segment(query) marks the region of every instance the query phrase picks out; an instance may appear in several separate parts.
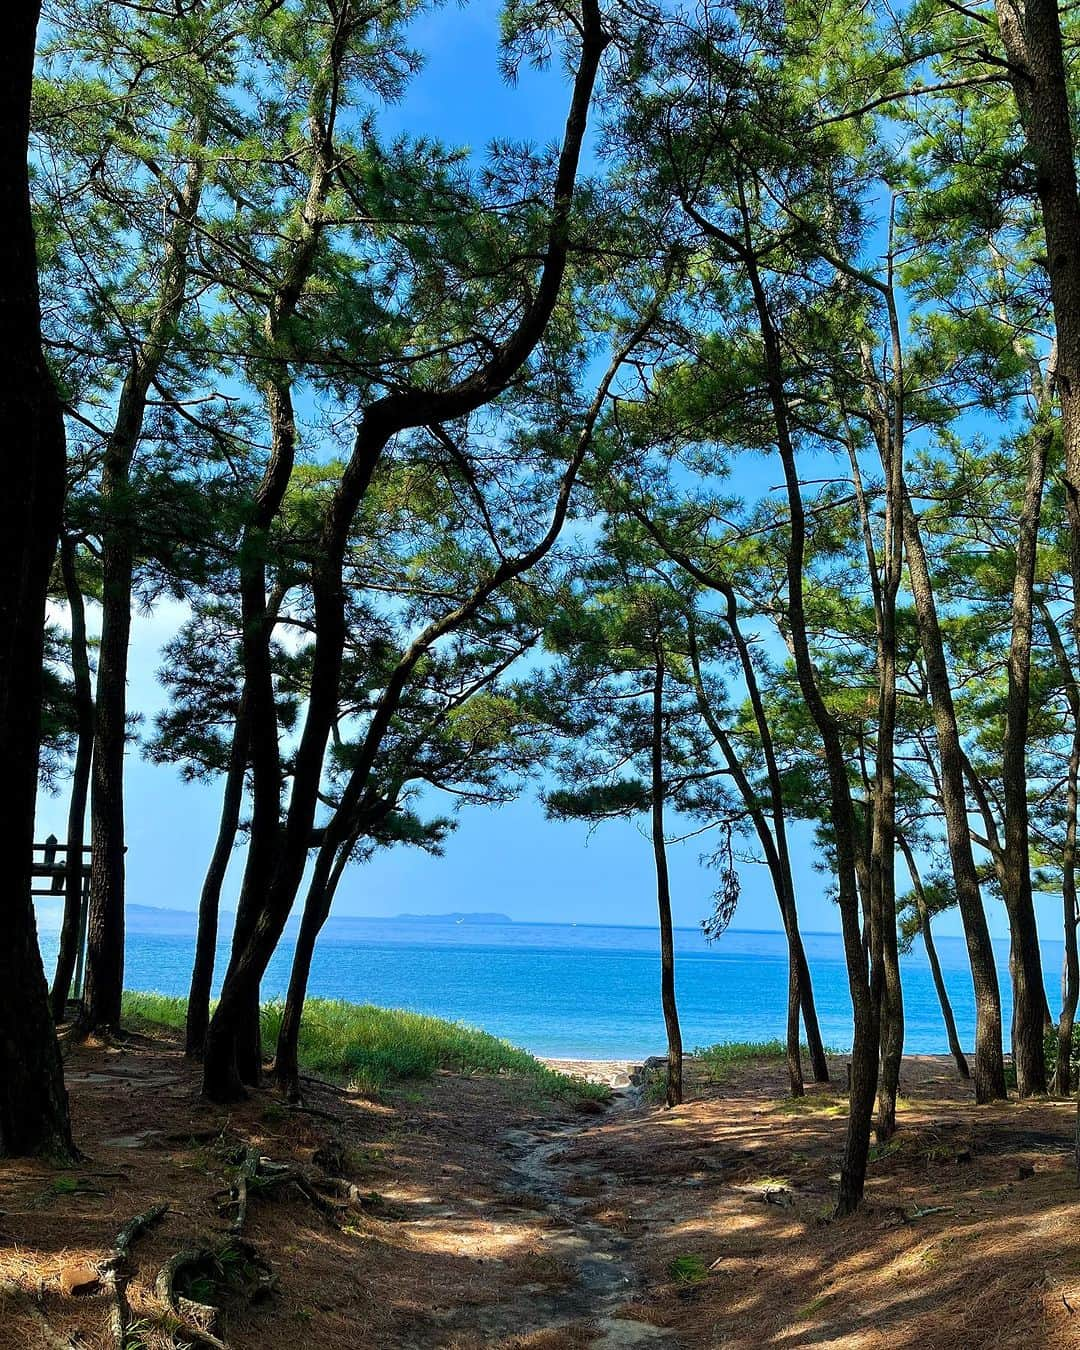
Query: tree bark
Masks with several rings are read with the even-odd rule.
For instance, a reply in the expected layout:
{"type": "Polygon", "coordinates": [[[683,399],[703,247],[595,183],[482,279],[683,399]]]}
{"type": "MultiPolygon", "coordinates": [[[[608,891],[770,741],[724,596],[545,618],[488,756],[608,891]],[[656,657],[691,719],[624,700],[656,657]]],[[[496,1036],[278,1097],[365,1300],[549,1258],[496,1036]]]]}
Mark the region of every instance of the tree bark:
{"type": "Polygon", "coordinates": [[[681,1104],[683,1097],[683,1051],[675,991],[675,965],[669,877],[664,829],[666,786],[664,772],[664,701],[665,661],[661,640],[656,637],[651,729],[651,834],[655,868],[660,932],[661,968],[661,998],[667,1038],[667,1059],[666,1102],[669,1107],[681,1104]]]}
{"type": "Polygon", "coordinates": [[[242,697],[234,729],[217,836],[200,895],[194,962],[189,990],[185,1028],[185,1049],[188,1056],[201,1058],[209,1016],[209,1005],[215,964],[221,891],[239,826],[244,793],[248,754],[247,714],[242,697]]]}
{"type": "Polygon", "coordinates": [[[902,340],[894,296],[890,253],[888,281],[881,286],[889,318],[891,376],[887,381],[878,374],[870,349],[863,347],[863,363],[866,409],[885,478],[885,506],[880,568],[855,445],[849,441],[848,450],[862,530],[875,618],[878,689],[877,743],[873,786],[866,782],[868,815],[863,831],[867,846],[865,890],[871,955],[880,944],[883,979],[881,1019],[881,1061],[877,1131],[879,1139],[886,1140],[895,1132],[897,1099],[904,1035],[903,1006],[895,916],[895,740],[897,693],[896,603],[902,572],[903,538],[903,451],[905,430],[902,340]]]}
{"type": "Polygon", "coordinates": [[[71,653],[77,726],[77,744],[67,822],[64,891],[64,907],[57,962],[50,997],[54,1021],[58,1024],[64,1020],[78,955],[82,917],[85,821],[94,734],[94,702],[86,634],[85,605],[76,570],[75,546],[69,536],[61,533],[60,544],[61,569],[69,608],[71,653]]]}
{"type": "MultiPolygon", "coordinates": [[[[338,26],[314,83],[309,106],[311,166],[297,231],[279,283],[268,304],[263,326],[267,346],[279,360],[262,384],[272,448],[246,522],[238,560],[242,621],[246,753],[250,762],[252,807],[248,848],[226,981],[230,978],[236,958],[251,939],[277,864],[281,843],[282,773],[270,643],[273,629],[267,607],[267,569],[272,525],[287,492],[295,459],[297,433],[288,358],[293,354],[287,331],[316,265],[325,225],[324,210],[334,168],[333,138],[339,71],[358,18],[353,14],[338,26]]],[[[237,999],[232,1052],[240,1082],[256,1086],[262,1073],[258,981],[237,999]]]]}
{"type": "Polygon", "coordinates": [[[0,216],[6,223],[3,279],[0,283],[0,465],[5,489],[0,499],[0,757],[6,780],[5,808],[0,813],[0,856],[4,861],[0,895],[4,926],[0,961],[0,1155],[48,1155],[69,1160],[74,1155],[61,1062],[38,943],[30,890],[42,699],[44,627],[48,587],[61,520],[65,483],[65,438],[60,404],[41,346],[41,315],[27,163],[30,101],[39,5],[34,0],[14,0],[6,12],[5,41],[0,52],[0,216]]]}
{"type": "Polygon", "coordinates": [[[1014,991],[1012,1041],[1019,1096],[1045,1093],[1047,1085],[1044,1046],[1044,1017],[1048,1017],[1031,879],[1026,752],[1031,690],[1031,657],[1035,571],[1046,461],[1053,434],[1049,421],[1035,426],[1029,440],[1029,459],[1022,510],[1018,526],[1015,574],[1012,595],[1012,627],[1008,660],[1008,685],[1002,765],[1002,787],[1004,810],[1004,898],[1010,924],[1010,966],[1014,991]]]}
{"type": "MultiPolygon", "coordinates": [[[[1037,599],[1040,615],[1062,678],[1073,724],[1073,733],[1068,764],[1066,807],[1066,829],[1062,852],[1062,887],[1064,952],[1062,982],[1062,1006],[1057,1026],[1058,1042],[1054,1078],[1054,1092],[1065,1097],[1072,1091],[1071,1051],[1073,1030],[1080,993],[1080,958],[1077,935],[1078,918],[1076,873],[1078,803],[1080,799],[1080,689],[1057,624],[1049,607],[1043,599],[1037,599]]],[[[1080,570],[1074,569],[1074,578],[1080,570]]]]}
{"type": "Polygon", "coordinates": [[[289,1101],[295,1102],[301,1099],[298,1053],[300,1026],[317,938],[329,914],[339,881],[358,838],[358,833],[339,845],[327,839],[319,850],[305,902],[290,974],[290,981],[275,1052],[274,1072],[280,1088],[289,1101]]]}
{"type": "MultiPolygon", "coordinates": [[[[209,1005],[216,957],[221,891],[238,830],[243,802],[250,744],[250,717],[245,679],[235,723],[215,845],[201,891],[194,963],[188,1001],[185,1031],[186,1055],[201,1059],[209,1018],[209,1005]]],[[[264,621],[272,632],[287,589],[285,583],[279,582],[274,587],[266,603],[264,621]]]]}
{"type": "MultiPolygon", "coordinates": [[[[1046,262],[1056,334],[1056,364],[1053,375],[1061,406],[1066,508],[1073,558],[1080,557],[1080,208],[1068,81],[1057,0],[997,0],[996,11],[1019,117],[1034,167],[1046,244],[1046,262]]],[[[1018,1035],[1028,1071],[1023,1091],[1040,1091],[1033,1027],[1033,973],[1039,947],[1024,925],[1014,944],[1022,986],[1016,993],[1024,1002],[1020,1022],[1014,1015],[1014,1049],[1018,1035]]],[[[1080,644],[1080,607],[1074,595],[1073,615],[1074,635],[1080,644]]],[[[1021,877],[1020,904],[1024,895],[1021,877]]]]}
{"type": "Polygon", "coordinates": [[[906,488],[903,502],[906,555],[920,641],[924,657],[938,749],[942,802],[951,864],[973,980],[976,1015],[976,1033],[973,1069],[977,1103],[1007,1098],[1004,1070],[1000,993],[993,953],[970,836],[962,752],[940,625],[919,523],[906,488]]]}
{"type": "Polygon", "coordinates": [[[969,1066],[959,1041],[955,1021],[931,931],[931,919],[920,874],[913,853],[905,836],[898,833],[897,838],[900,849],[904,856],[912,882],[923,940],[946,1030],[949,1047],[961,1079],[966,1080],[970,1078],[969,1066]]]}
{"type": "MultiPolygon", "coordinates": [[[[849,1112],[836,1209],[838,1216],[850,1214],[858,1207],[863,1193],[878,1075],[881,994],[883,975],[880,945],[872,953],[869,973],[863,946],[855,865],[857,834],[845,752],[838,726],[820,692],[809,643],[804,596],[804,571],[806,559],[806,520],[787,405],[787,394],[781,351],[756,259],[747,237],[742,253],[757,312],[765,360],[765,372],[789,508],[790,534],[786,563],[788,598],[788,623],[799,687],[822,742],[828,775],[837,866],[838,898],[854,1025],[849,1112]]],[[[749,232],[749,217],[744,206],[744,229],[749,232]]]]}

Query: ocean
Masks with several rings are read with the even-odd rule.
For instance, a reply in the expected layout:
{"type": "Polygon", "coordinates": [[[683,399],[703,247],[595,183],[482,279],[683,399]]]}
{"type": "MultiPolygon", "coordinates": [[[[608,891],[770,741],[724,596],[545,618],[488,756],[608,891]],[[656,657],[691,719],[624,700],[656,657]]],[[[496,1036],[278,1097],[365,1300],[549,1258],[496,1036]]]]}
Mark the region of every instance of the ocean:
{"type": "MultiPolygon", "coordinates": [[[[652,928],[508,922],[483,924],[450,920],[335,917],[328,922],[315,953],[310,994],[418,1011],[475,1025],[544,1057],[618,1059],[663,1053],[665,1041],[659,998],[658,935],[652,928]]],[[[727,1040],[764,1040],[784,1036],[787,968],[784,934],[731,929],[711,945],[696,928],[676,930],[676,986],[684,1044],[689,1049],[727,1040]]],[[[130,906],[124,987],[135,990],[187,995],[195,932],[195,914],[130,906]]],[[[852,1028],[841,940],[838,934],[804,934],[823,1039],[839,1051],[851,1046],[852,1028]]],[[[944,1054],[948,1050],[941,1014],[921,941],[902,961],[907,1052],[944,1054]]],[[[963,939],[942,937],[936,943],[963,1045],[970,1050],[974,1031],[974,1006],[963,939]]],[[[263,981],[263,998],[285,995],[295,929],[290,927],[263,981]]],[[[1044,969],[1051,1011],[1058,1010],[1062,943],[1043,942],[1044,969]]],[[[39,936],[46,969],[51,975],[57,944],[55,907],[39,909],[39,936]]],[[[1006,1029],[1011,1015],[1006,942],[995,943],[1006,1029]]],[[[218,945],[218,979],[227,959],[227,937],[218,945]]]]}

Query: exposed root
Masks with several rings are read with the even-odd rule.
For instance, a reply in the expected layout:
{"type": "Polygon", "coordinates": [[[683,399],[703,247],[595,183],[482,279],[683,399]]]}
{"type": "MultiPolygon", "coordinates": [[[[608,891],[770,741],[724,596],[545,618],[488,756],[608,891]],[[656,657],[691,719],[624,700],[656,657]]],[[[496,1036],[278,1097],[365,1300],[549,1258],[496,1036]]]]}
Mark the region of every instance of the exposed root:
{"type": "Polygon", "coordinates": [[[101,1283],[110,1300],[109,1323],[109,1332],[116,1350],[126,1350],[127,1330],[130,1317],[130,1308],[126,1296],[126,1277],[117,1265],[110,1264],[101,1272],[101,1283]]]}
{"type": "Polygon", "coordinates": [[[346,1099],[350,1094],[347,1088],[342,1087],[325,1079],[303,1074],[299,1074],[300,1082],[309,1083],[326,1092],[346,1099]]]}
{"type": "Polygon", "coordinates": [[[180,1295],[176,1292],[175,1281],[180,1272],[188,1268],[212,1264],[216,1261],[216,1254],[208,1248],[194,1248],[180,1251],[174,1254],[158,1273],[154,1290],[173,1315],[185,1324],[173,1334],[181,1336],[195,1346],[204,1346],[214,1350],[227,1350],[226,1343],[216,1335],[217,1308],[180,1295]]]}
{"type": "Polygon", "coordinates": [[[336,1222],[337,1210],[334,1204],[318,1193],[310,1181],[296,1169],[276,1163],[260,1155],[257,1149],[250,1147],[244,1150],[235,1184],[230,1188],[224,1208],[235,1204],[236,1213],[230,1227],[234,1234],[240,1234],[246,1221],[249,1202],[252,1193],[264,1192],[283,1186],[292,1186],[329,1221],[336,1222]]]}
{"type": "Polygon", "coordinates": [[[167,1213],[169,1206],[165,1203],[158,1203],[142,1214],[135,1216],[126,1222],[118,1232],[115,1244],[115,1251],[121,1259],[126,1257],[130,1247],[143,1232],[157,1222],[167,1213]]]}
{"type": "Polygon", "coordinates": [[[176,1252],[158,1273],[155,1283],[156,1295],[182,1324],[174,1333],[174,1337],[193,1346],[207,1347],[211,1350],[227,1350],[226,1343],[219,1334],[217,1324],[219,1309],[214,1305],[198,1301],[179,1292],[177,1285],[185,1271],[206,1277],[210,1288],[215,1284],[240,1295],[248,1302],[253,1303],[273,1292],[277,1281],[271,1269],[250,1243],[233,1238],[217,1249],[207,1246],[193,1247],[176,1252]]]}
{"type": "Polygon", "coordinates": [[[126,1296],[126,1285],[128,1277],[126,1263],[131,1246],[144,1231],[162,1218],[168,1209],[168,1204],[160,1203],[141,1214],[134,1216],[122,1225],[116,1237],[113,1255],[104,1262],[100,1269],[102,1286],[110,1298],[109,1328],[116,1350],[125,1350],[130,1316],[130,1309],[126,1296]]]}

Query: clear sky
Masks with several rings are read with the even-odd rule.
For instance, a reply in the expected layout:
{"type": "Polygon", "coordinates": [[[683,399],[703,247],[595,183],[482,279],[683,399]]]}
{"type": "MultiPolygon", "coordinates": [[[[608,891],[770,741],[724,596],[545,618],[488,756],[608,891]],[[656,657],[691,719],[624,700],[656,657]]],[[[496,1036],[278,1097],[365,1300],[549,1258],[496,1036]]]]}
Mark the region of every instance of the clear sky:
{"type": "MultiPolygon", "coordinates": [[[[394,915],[401,912],[500,911],[518,920],[651,924],[656,917],[651,851],[646,838],[631,824],[612,821],[590,834],[583,825],[546,822],[534,795],[501,809],[466,808],[441,860],[404,848],[385,853],[343,878],[335,908],[342,914],[394,915]]],[[[516,87],[504,85],[498,71],[498,4],[493,0],[475,0],[463,8],[453,4],[424,15],[413,27],[413,41],[429,60],[403,105],[387,112],[385,129],[426,133],[481,153],[495,137],[549,143],[560,138],[567,104],[561,71],[523,72],[516,87]]],[[[135,904],[194,909],[217,827],[221,785],[184,785],[172,768],[148,765],[133,746],[128,754],[127,793],[129,901],[135,904]]],[[[167,601],[150,617],[134,616],[129,693],[130,708],[150,717],[163,700],[155,677],[161,647],[183,618],[183,608],[167,601]]],[[[715,877],[698,863],[702,839],[671,849],[673,907],[676,924],[694,927],[708,911],[715,877]]],[[[825,893],[828,879],[815,870],[810,831],[796,830],[793,843],[800,914],[805,931],[839,931],[838,912],[825,893]]],[[[735,927],[778,930],[777,906],[763,865],[743,867],[743,892],[735,927]]],[[[41,799],[36,837],[65,834],[66,794],[41,799]]],[[[779,482],[778,467],[766,460],[746,458],[741,468],[747,492],[755,494],[779,482]]],[[[1047,937],[1059,936],[1059,899],[1040,898],[1040,926],[1047,937]]],[[[233,907],[242,857],[238,851],[227,882],[224,904],[233,907]]],[[[961,932],[957,916],[947,914],[934,925],[944,934],[961,932]]],[[[995,937],[1008,933],[1000,905],[989,916],[995,937]]],[[[432,803],[436,810],[448,811],[448,803],[432,803]]]]}

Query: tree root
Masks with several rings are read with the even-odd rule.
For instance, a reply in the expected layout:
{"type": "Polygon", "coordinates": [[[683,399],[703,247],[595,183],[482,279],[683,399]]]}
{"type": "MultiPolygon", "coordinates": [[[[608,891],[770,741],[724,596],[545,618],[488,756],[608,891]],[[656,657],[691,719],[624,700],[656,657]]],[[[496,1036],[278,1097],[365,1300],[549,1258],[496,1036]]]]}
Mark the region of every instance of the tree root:
{"type": "Polygon", "coordinates": [[[216,1248],[209,1246],[192,1247],[175,1253],[158,1273],[155,1283],[155,1293],[181,1324],[174,1332],[174,1336],[196,1347],[206,1347],[210,1350],[228,1350],[218,1331],[217,1322],[220,1310],[214,1305],[197,1301],[177,1291],[177,1281],[184,1271],[202,1272],[222,1288],[239,1294],[250,1304],[271,1293],[276,1286],[277,1278],[252,1244],[237,1238],[230,1238],[216,1248]]]}
{"type": "Polygon", "coordinates": [[[222,1208],[236,1205],[236,1214],[230,1226],[231,1233],[240,1234],[246,1221],[250,1197],[253,1192],[263,1192],[282,1186],[292,1186],[323,1216],[336,1224],[338,1213],[337,1207],[318,1192],[307,1178],[299,1171],[286,1165],[276,1164],[261,1155],[257,1149],[250,1147],[244,1150],[236,1181],[227,1193],[228,1198],[222,1208]]]}
{"type": "Polygon", "coordinates": [[[161,1219],[168,1210],[168,1204],[158,1203],[142,1214],[136,1215],[123,1224],[117,1234],[113,1255],[106,1260],[100,1269],[102,1286],[110,1298],[109,1328],[116,1350],[126,1350],[128,1326],[130,1319],[130,1309],[126,1296],[126,1286],[128,1278],[126,1263],[132,1245],[143,1232],[161,1219]]]}
{"type": "Polygon", "coordinates": [[[134,1216],[125,1223],[118,1232],[115,1244],[116,1253],[122,1258],[126,1257],[131,1246],[144,1231],[155,1224],[168,1212],[169,1206],[165,1203],[158,1203],[142,1214],[134,1216]]]}
{"type": "Polygon", "coordinates": [[[300,1083],[308,1083],[330,1094],[345,1098],[350,1096],[349,1090],[325,1079],[303,1074],[299,1074],[300,1083]]]}
{"type": "Polygon", "coordinates": [[[212,1305],[204,1304],[178,1294],[175,1289],[175,1280],[181,1271],[190,1267],[216,1263],[216,1254],[208,1248],[183,1249],[174,1254],[158,1273],[155,1283],[155,1292],[172,1314],[180,1319],[184,1325],[173,1334],[181,1336],[196,1346],[203,1346],[213,1350],[227,1350],[226,1343],[216,1335],[217,1308],[212,1305]]]}

